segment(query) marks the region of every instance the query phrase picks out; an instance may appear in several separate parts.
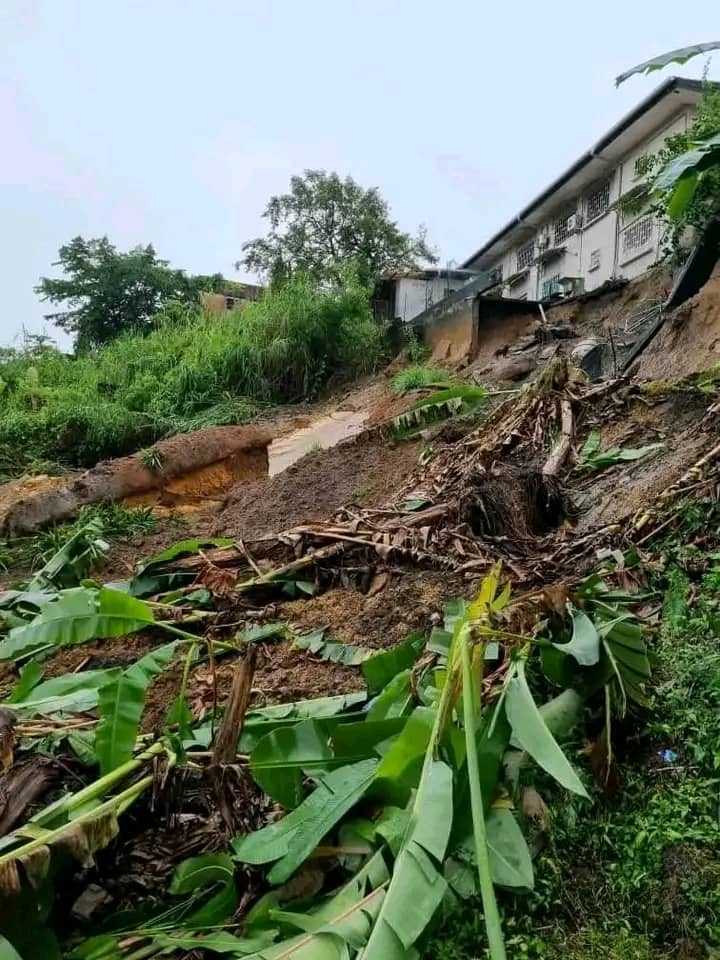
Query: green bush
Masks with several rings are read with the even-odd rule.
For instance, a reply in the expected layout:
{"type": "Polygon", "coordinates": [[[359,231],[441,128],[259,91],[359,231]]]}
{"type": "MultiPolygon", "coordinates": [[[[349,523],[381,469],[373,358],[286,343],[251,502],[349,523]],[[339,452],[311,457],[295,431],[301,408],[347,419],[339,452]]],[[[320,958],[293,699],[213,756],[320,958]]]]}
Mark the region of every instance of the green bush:
{"type": "Polygon", "coordinates": [[[414,365],[406,368],[398,373],[392,380],[392,387],[395,393],[400,394],[413,389],[419,389],[429,387],[442,387],[451,383],[452,379],[447,371],[435,367],[420,365],[414,365]]]}
{"type": "Polygon", "coordinates": [[[186,304],[169,303],[156,318],[154,331],[146,336],[126,334],[94,354],[71,358],[48,346],[0,351],[0,473],[5,477],[23,472],[41,460],[82,467],[145,447],[167,435],[213,425],[243,423],[255,417],[264,404],[290,402],[312,398],[333,379],[352,377],[372,371],[384,356],[384,334],[372,320],[368,292],[349,275],[342,287],[321,290],[299,275],[243,310],[216,315],[186,304]]]}

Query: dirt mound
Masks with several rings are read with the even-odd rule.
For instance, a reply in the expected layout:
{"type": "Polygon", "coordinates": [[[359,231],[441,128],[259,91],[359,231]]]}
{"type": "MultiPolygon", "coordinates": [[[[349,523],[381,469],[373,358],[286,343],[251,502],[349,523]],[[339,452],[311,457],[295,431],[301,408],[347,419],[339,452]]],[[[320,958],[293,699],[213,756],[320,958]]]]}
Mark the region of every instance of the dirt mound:
{"type": "Polygon", "coordinates": [[[668,319],[643,356],[639,376],[644,379],[676,379],[700,371],[708,370],[720,363],[720,261],[707,282],[696,295],[680,306],[668,319]]]}
{"type": "Polygon", "coordinates": [[[0,518],[0,533],[7,536],[33,532],[52,522],[74,517],[82,506],[106,501],[115,502],[121,500],[134,504],[173,502],[185,499],[201,500],[225,490],[238,477],[257,476],[268,471],[267,447],[272,438],[270,433],[254,426],[216,427],[176,436],[155,444],[149,454],[140,453],[105,462],[58,486],[45,485],[10,503],[0,518]]]}
{"type": "Polygon", "coordinates": [[[209,524],[208,531],[219,536],[239,536],[248,539],[283,530],[306,521],[325,519],[347,504],[367,505],[384,501],[415,467],[420,447],[419,442],[405,442],[390,446],[378,438],[361,436],[357,439],[326,450],[313,451],[276,476],[238,484],[232,490],[225,507],[209,524]]]}
{"type": "Polygon", "coordinates": [[[347,589],[334,589],[315,597],[282,604],[282,617],[287,618],[300,633],[328,627],[330,639],[361,646],[376,648],[391,647],[403,641],[412,632],[426,633],[431,625],[433,615],[441,615],[444,601],[467,593],[468,585],[462,578],[436,572],[408,569],[389,573],[387,582],[381,590],[370,595],[347,589]]]}

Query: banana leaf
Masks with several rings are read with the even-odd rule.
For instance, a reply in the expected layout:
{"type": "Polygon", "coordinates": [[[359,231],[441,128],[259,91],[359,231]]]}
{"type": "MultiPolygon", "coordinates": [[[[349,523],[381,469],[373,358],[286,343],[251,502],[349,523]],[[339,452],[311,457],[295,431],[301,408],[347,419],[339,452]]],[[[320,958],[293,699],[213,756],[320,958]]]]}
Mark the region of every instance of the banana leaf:
{"type": "Polygon", "coordinates": [[[359,800],[364,794],[374,778],[378,765],[377,760],[366,760],[354,765],[338,768],[319,780],[318,786],[298,807],[281,820],[243,837],[236,837],[232,844],[235,858],[243,862],[258,864],[277,861],[268,874],[270,884],[283,884],[305,860],[322,839],[359,800]]]}
{"type": "Polygon", "coordinates": [[[0,644],[0,659],[18,659],[53,647],[79,644],[94,639],[123,636],[140,630],[154,623],[155,619],[151,608],[142,601],[119,592],[103,588],[97,590],[93,588],[79,587],[59,592],[56,597],[42,606],[39,614],[27,625],[14,628],[0,644]]]}
{"type": "Polygon", "coordinates": [[[138,729],[144,706],[147,689],[153,679],[169,664],[180,641],[174,641],[152,651],[128,668],[99,691],[99,705],[100,721],[96,731],[95,748],[100,765],[101,775],[105,775],[131,758],[137,737],[138,729]]]}

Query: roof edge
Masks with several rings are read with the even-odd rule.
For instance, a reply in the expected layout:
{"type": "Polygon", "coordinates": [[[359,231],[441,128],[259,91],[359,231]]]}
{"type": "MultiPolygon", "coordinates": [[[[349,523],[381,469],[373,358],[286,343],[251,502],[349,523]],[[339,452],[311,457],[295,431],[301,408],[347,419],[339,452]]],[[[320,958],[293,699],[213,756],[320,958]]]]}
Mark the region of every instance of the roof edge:
{"type": "Polygon", "coordinates": [[[488,250],[512,229],[521,223],[542,203],[611,143],[633,123],[657,103],[674,90],[678,89],[702,92],[703,81],[683,77],[671,76],[657,87],[609,130],[605,135],[583,154],[555,180],[539,194],[514,217],[473,254],[461,264],[465,268],[488,250]]]}

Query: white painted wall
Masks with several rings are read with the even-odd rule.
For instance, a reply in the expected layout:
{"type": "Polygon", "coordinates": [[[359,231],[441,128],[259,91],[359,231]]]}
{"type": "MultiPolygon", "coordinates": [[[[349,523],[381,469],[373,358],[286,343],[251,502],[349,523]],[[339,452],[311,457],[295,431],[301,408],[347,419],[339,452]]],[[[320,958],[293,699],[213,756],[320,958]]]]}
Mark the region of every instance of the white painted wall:
{"type": "Polygon", "coordinates": [[[396,281],[395,317],[399,317],[404,323],[411,320],[433,304],[438,302],[446,296],[449,288],[451,292],[460,288],[462,280],[440,276],[427,279],[407,278],[401,278],[396,281]]]}
{"type": "MultiPolygon", "coordinates": [[[[614,277],[636,278],[653,266],[661,256],[662,240],[665,228],[662,223],[654,222],[650,234],[639,246],[635,243],[628,244],[626,237],[638,236],[639,222],[647,215],[640,213],[629,217],[618,212],[618,200],[642,182],[642,177],[635,172],[635,164],[640,157],[657,153],[667,137],[686,131],[692,119],[692,107],[686,107],[667,124],[639,142],[614,168],[608,167],[607,175],[610,180],[610,204],[607,211],[592,221],[587,221],[585,200],[593,187],[577,198],[577,209],[584,216],[581,228],[568,236],[564,243],[566,251],[548,263],[536,261],[526,276],[516,283],[502,289],[506,297],[540,299],[543,282],[554,277],[582,277],[585,291],[591,291],[614,277]]],[[[502,266],[504,281],[517,273],[517,252],[530,238],[523,238],[490,267],[502,266]]],[[[548,223],[552,242],[554,222],[567,208],[567,202],[559,204],[556,216],[548,223]]],[[[536,241],[543,231],[544,227],[536,233],[536,241]]]]}

